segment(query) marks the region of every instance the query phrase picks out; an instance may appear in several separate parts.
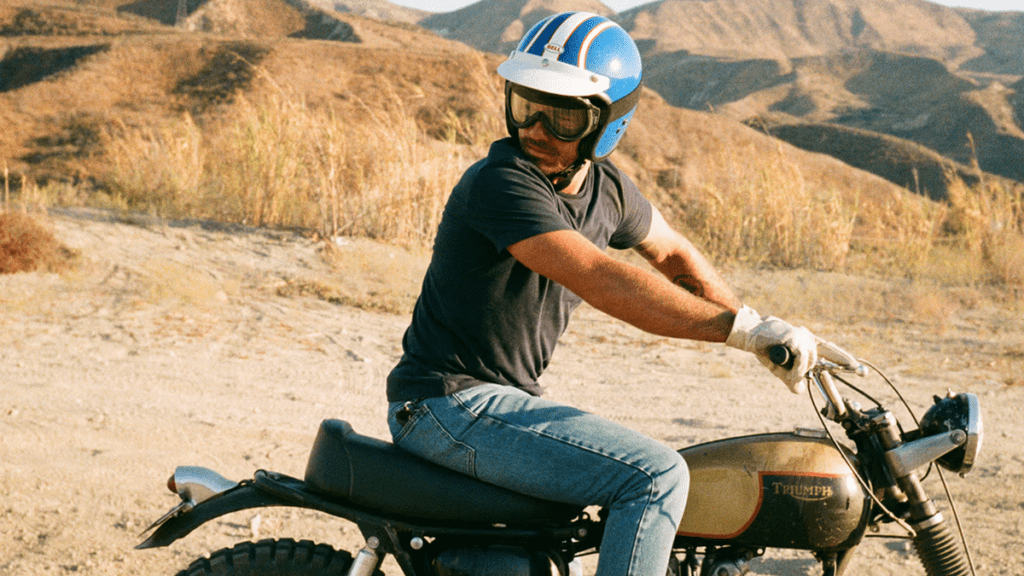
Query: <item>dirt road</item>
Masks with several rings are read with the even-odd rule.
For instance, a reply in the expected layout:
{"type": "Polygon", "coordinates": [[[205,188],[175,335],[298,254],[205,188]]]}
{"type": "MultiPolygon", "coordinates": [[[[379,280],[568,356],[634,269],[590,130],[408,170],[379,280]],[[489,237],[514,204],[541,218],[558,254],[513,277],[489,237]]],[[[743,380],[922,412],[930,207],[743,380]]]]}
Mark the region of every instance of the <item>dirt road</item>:
{"type": "MultiPolygon", "coordinates": [[[[197,556],[254,536],[308,538],[351,548],[359,535],[353,526],[307,512],[273,510],[238,514],[215,521],[166,550],[134,551],[140,532],[177,501],[163,485],[176,464],[206,465],[233,479],[249,478],[260,467],[300,476],[319,421],[332,416],[347,419],[361,432],[385,438],[383,379],[399,355],[406,315],[371,311],[337,302],[368,303],[382,298],[399,307],[413,297],[425,262],[421,254],[365,241],[343,243],[329,264],[317,242],[288,234],[157,223],[128,224],[80,214],[54,217],[53,225],[60,239],[83,254],[80,270],[63,276],[30,274],[0,277],[0,573],[9,576],[172,574],[197,556]]],[[[823,319],[808,326],[886,368],[919,413],[948,388],[978,393],[985,412],[985,439],[979,465],[966,479],[947,475],[969,535],[979,575],[1024,575],[1024,458],[1020,412],[1024,389],[1011,376],[1024,368],[1022,323],[1002,307],[979,305],[952,311],[941,326],[904,320],[836,325],[823,319]]],[[[720,346],[656,339],[584,308],[563,341],[545,381],[550,396],[618,420],[674,446],[738,434],[818,425],[806,398],[791,395],[749,356],[720,346]]],[[[905,543],[870,538],[856,553],[854,573],[877,575],[924,574],[905,543]]],[[[807,552],[773,553],[753,564],[756,574],[818,574],[818,567],[807,552]]],[[[728,273],[753,301],[758,290],[806,283],[808,275],[728,273]]],[[[941,489],[932,474],[927,486],[937,496],[941,489]]],[[[872,388],[887,402],[891,394],[872,388]]]]}

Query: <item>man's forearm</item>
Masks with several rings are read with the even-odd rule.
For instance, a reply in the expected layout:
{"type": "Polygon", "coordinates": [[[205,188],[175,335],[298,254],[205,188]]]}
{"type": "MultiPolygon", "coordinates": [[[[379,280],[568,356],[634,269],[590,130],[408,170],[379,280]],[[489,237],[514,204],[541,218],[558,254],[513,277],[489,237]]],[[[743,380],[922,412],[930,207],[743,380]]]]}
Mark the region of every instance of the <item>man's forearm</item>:
{"type": "Polygon", "coordinates": [[[725,342],[736,314],[731,307],[707,298],[703,298],[680,289],[659,275],[618,261],[606,261],[594,277],[602,279],[601,286],[585,291],[580,296],[595,308],[648,332],[665,336],[713,342],[725,342]]]}
{"type": "Polygon", "coordinates": [[[743,304],[709,262],[684,238],[680,238],[678,247],[659,256],[651,250],[646,250],[641,246],[636,250],[649,261],[653,267],[659,271],[674,284],[701,298],[724,307],[735,313],[743,304]]]}

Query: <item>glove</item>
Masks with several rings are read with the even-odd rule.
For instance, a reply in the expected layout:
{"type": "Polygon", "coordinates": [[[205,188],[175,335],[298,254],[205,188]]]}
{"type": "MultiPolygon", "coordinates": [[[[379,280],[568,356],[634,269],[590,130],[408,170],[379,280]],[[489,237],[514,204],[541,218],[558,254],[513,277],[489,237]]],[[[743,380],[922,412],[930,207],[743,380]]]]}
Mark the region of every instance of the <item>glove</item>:
{"type": "MultiPolygon", "coordinates": [[[[744,305],[737,313],[732,329],[726,341],[728,346],[753,353],[773,374],[787,384],[792,392],[798,394],[806,390],[805,376],[812,366],[817,362],[819,339],[804,327],[795,327],[775,317],[761,317],[756,311],[744,305]],[[770,361],[768,354],[769,347],[780,344],[786,346],[792,354],[793,360],[792,367],[787,369],[770,361]]],[[[829,356],[834,353],[830,349],[829,356]]],[[[837,350],[842,350],[832,345],[837,350]]]]}

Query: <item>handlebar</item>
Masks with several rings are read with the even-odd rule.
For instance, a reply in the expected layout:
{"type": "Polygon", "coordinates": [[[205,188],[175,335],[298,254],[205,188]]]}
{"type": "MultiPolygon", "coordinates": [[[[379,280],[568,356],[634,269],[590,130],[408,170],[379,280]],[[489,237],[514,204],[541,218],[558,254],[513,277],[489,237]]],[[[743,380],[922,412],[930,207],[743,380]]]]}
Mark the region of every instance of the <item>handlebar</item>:
{"type": "Polygon", "coordinates": [[[771,362],[779,366],[788,369],[792,369],[795,359],[790,350],[785,345],[779,344],[771,346],[768,350],[768,356],[771,362]]]}
{"type": "MultiPolygon", "coordinates": [[[[830,419],[838,421],[846,415],[847,411],[846,403],[840,394],[831,375],[840,372],[855,373],[860,376],[864,376],[866,372],[865,366],[842,366],[819,358],[817,362],[805,376],[817,384],[819,390],[830,405],[827,412],[830,419]]],[[[791,369],[796,359],[794,354],[784,345],[778,344],[771,346],[768,350],[768,357],[771,362],[786,369],[791,369]]]]}

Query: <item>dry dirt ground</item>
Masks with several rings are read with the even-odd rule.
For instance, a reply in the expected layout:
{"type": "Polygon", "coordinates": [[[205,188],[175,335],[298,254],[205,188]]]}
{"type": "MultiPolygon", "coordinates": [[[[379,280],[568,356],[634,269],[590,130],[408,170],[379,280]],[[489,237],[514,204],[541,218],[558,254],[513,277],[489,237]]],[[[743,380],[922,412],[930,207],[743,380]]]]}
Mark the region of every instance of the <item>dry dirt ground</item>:
{"type": "MultiPolygon", "coordinates": [[[[234,479],[248,478],[261,467],[300,477],[319,421],[332,416],[347,419],[362,433],[385,437],[383,379],[397,358],[407,315],[366,310],[378,298],[408,305],[425,262],[422,254],[366,241],[343,242],[330,266],[321,255],[322,244],[291,234],[145,221],[115,222],[101,214],[66,213],[51,220],[59,239],[83,253],[79,271],[62,275],[24,274],[0,277],[0,575],[33,576],[75,573],[103,575],[172,574],[198,556],[252,537],[309,538],[352,549],[358,535],[353,525],[314,514],[287,509],[240,513],[214,521],[165,550],[134,551],[141,530],[177,502],[163,485],[176,464],[204,465],[234,479]]],[[[947,475],[971,542],[979,575],[1024,575],[1024,456],[1021,445],[1024,354],[1020,310],[978,302],[949,312],[940,324],[896,315],[890,323],[870,319],[838,324],[823,313],[807,326],[887,369],[919,414],[946,387],[978,393],[985,413],[985,439],[979,464],[966,479],[947,475]]],[[[675,447],[732,435],[818,425],[806,398],[791,395],[749,356],[726,348],[650,337],[584,308],[563,343],[546,378],[550,396],[623,422],[675,447]]],[[[756,274],[738,271],[726,273],[747,298],[799,288],[831,292],[833,303],[866,296],[811,274],[756,274]]],[[[904,542],[870,538],[857,552],[853,573],[877,575],[924,574],[904,542]]],[[[818,574],[818,569],[808,552],[771,552],[752,566],[756,574],[818,574]]],[[[873,380],[863,383],[888,402],[892,398],[873,380]]],[[[946,508],[934,473],[926,484],[946,508]]]]}

